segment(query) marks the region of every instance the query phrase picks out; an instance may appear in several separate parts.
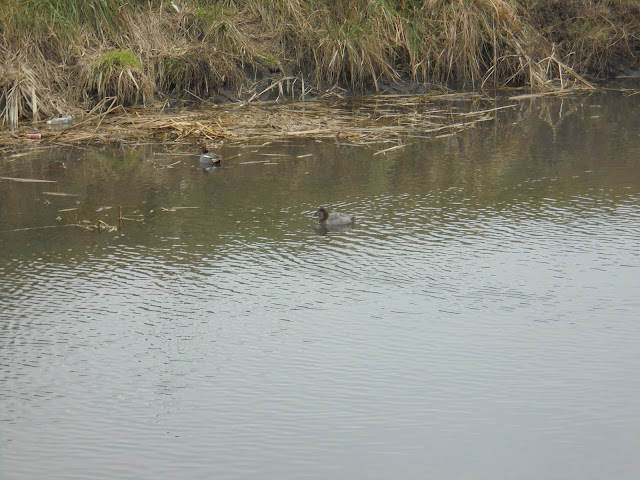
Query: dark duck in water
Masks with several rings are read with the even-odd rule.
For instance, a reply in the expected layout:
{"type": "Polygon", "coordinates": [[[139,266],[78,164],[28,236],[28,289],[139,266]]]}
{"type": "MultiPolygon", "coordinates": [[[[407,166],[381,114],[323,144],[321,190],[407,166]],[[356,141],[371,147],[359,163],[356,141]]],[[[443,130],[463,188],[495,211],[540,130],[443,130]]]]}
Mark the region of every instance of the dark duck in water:
{"type": "Polygon", "coordinates": [[[207,145],[203,143],[202,149],[202,153],[200,157],[200,164],[204,171],[209,171],[212,167],[220,165],[221,161],[221,157],[217,154],[208,151],[207,145]]]}
{"type": "Polygon", "coordinates": [[[356,217],[348,214],[333,212],[329,214],[325,208],[319,208],[313,216],[315,217],[319,217],[319,221],[321,225],[337,226],[340,225],[351,225],[355,224],[356,217]]]}

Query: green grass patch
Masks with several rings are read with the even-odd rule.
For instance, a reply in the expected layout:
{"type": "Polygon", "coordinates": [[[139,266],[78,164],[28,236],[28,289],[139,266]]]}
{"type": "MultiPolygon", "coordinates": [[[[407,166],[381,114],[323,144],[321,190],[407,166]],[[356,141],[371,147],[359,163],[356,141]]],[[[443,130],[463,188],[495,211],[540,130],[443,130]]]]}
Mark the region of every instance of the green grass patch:
{"type": "Polygon", "coordinates": [[[103,34],[117,31],[119,22],[119,8],[128,3],[123,0],[4,0],[1,9],[11,13],[5,19],[0,21],[5,24],[5,30],[19,36],[23,31],[28,31],[41,34],[52,32],[69,40],[78,36],[84,27],[96,32],[103,34]]]}
{"type": "Polygon", "coordinates": [[[103,71],[114,69],[118,69],[122,70],[129,69],[141,69],[142,65],[135,53],[127,49],[125,50],[112,50],[96,58],[94,62],[94,67],[96,70],[103,71]]]}

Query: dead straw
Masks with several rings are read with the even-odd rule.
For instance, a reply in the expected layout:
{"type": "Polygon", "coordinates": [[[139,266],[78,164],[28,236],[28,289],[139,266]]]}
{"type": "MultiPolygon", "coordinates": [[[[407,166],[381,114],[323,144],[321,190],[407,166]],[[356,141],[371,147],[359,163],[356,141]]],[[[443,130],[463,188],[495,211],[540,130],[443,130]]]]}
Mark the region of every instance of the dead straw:
{"type": "Polygon", "coordinates": [[[40,179],[19,178],[13,177],[3,177],[0,177],[0,180],[4,180],[16,182],[29,183],[56,183],[56,181],[40,179]]]}
{"type": "MultiPolygon", "coordinates": [[[[397,143],[404,137],[424,137],[444,132],[456,132],[493,119],[496,112],[516,105],[493,106],[496,100],[477,94],[445,94],[430,96],[368,96],[356,101],[336,100],[318,100],[299,102],[280,102],[235,104],[226,106],[210,105],[203,108],[164,113],[151,109],[138,109],[126,110],[116,104],[114,99],[104,99],[102,106],[97,106],[76,124],[58,131],[41,131],[41,140],[35,141],[26,139],[26,133],[20,131],[0,136],[0,150],[15,149],[26,144],[43,146],[50,145],[66,146],[82,144],[139,143],[144,141],[184,143],[198,145],[205,141],[227,140],[239,143],[285,141],[292,138],[337,139],[343,144],[362,145],[389,142],[397,143]],[[490,108],[471,108],[488,104],[490,108]]],[[[171,168],[175,163],[161,167],[171,168]]]]}

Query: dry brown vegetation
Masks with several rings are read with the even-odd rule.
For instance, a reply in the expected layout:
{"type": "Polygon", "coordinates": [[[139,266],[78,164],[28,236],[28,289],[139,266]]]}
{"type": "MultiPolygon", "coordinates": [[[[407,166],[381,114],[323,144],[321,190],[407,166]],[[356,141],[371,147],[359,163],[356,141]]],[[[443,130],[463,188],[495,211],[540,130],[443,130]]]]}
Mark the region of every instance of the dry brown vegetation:
{"type": "Polygon", "coordinates": [[[636,1],[542,0],[341,0],[334,2],[315,0],[273,0],[175,1],[175,7],[168,1],[80,0],[5,0],[0,19],[0,125],[14,129],[20,121],[36,121],[59,115],[83,116],[90,110],[100,113],[119,105],[157,107],[184,101],[287,98],[306,99],[340,87],[356,93],[428,89],[433,85],[471,89],[524,85],[535,91],[591,85],[587,77],[604,77],[640,68],[640,8],[636,1]]]}
{"type": "MultiPolygon", "coordinates": [[[[354,102],[337,97],[334,92],[334,99],[324,98],[295,103],[276,102],[260,103],[246,103],[239,106],[206,104],[198,108],[188,108],[161,115],[154,109],[144,108],[126,109],[116,104],[116,98],[107,99],[82,120],[70,126],[42,131],[38,140],[31,140],[32,145],[47,146],[62,146],[80,143],[108,143],[114,139],[124,144],[138,144],[150,141],[171,142],[174,146],[192,145],[223,140],[227,142],[245,144],[290,140],[296,138],[332,139],[341,144],[368,145],[384,150],[390,145],[394,148],[405,143],[407,138],[451,134],[493,119],[495,111],[514,107],[513,103],[496,107],[495,101],[483,95],[470,93],[410,96],[402,95],[369,95],[354,102]]],[[[0,149],[10,149],[23,144],[26,137],[22,129],[4,137],[0,149]]]]}

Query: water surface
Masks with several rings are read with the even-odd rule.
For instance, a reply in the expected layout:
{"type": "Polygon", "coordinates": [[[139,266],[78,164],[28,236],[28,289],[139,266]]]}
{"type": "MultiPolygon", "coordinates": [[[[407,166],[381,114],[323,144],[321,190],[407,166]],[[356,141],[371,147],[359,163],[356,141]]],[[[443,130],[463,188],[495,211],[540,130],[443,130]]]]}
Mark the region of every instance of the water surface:
{"type": "Polygon", "coordinates": [[[403,478],[638,479],[640,379],[640,98],[612,95],[532,101],[498,113],[496,120],[457,135],[425,139],[409,138],[404,148],[382,155],[374,154],[389,145],[358,146],[314,141],[222,146],[223,166],[204,175],[187,147],[168,144],[117,150],[86,148],[48,150],[0,159],[0,176],[54,179],[56,184],[0,183],[0,479],[228,478],[312,479],[403,478]],[[310,216],[319,206],[354,214],[359,218],[353,229],[325,231],[310,216]],[[118,224],[118,204],[124,212],[121,231],[101,233],[67,224],[118,224]]]}

